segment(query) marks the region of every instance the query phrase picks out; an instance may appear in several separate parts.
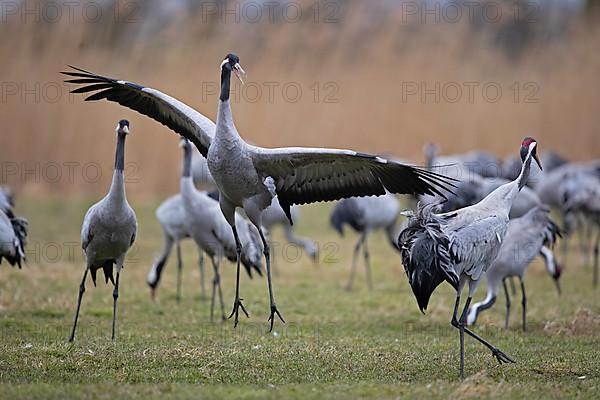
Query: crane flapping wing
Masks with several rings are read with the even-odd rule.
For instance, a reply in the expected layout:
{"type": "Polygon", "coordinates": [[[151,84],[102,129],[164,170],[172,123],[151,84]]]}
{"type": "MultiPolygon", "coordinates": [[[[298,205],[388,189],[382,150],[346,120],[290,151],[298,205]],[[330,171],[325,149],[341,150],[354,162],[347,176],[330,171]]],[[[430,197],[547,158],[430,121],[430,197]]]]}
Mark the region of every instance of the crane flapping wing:
{"type": "Polygon", "coordinates": [[[445,198],[444,192],[451,192],[456,180],[416,167],[384,159],[378,156],[347,150],[311,148],[289,148],[267,149],[255,147],[253,154],[253,163],[258,173],[265,179],[272,178],[279,202],[291,222],[290,206],[294,204],[303,204],[322,201],[329,201],[358,196],[383,195],[387,191],[400,194],[436,194],[445,198]]]}
{"type": "Polygon", "coordinates": [[[72,84],[83,85],[71,91],[71,93],[93,93],[84,100],[91,101],[106,99],[136,111],[153,119],[168,127],[193,143],[205,158],[215,131],[215,124],[211,120],[189,106],[157,90],[134,83],[102,76],[90,72],[76,67],[70,66],[73,70],[60,73],[75,78],[64,81],[72,84]]]}

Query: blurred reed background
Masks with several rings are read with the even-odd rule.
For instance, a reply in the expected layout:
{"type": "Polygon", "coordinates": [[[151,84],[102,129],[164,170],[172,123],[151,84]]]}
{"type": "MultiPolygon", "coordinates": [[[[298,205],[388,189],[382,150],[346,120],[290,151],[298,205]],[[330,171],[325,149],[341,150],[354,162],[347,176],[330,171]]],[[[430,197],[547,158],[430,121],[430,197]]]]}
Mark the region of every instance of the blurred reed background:
{"type": "Polygon", "coordinates": [[[0,143],[1,183],[10,184],[19,193],[35,196],[89,196],[104,193],[110,179],[115,142],[114,129],[117,119],[129,118],[133,127],[125,155],[130,167],[128,193],[135,198],[163,196],[177,191],[180,156],[177,137],[158,123],[110,102],[84,103],[81,95],[70,96],[60,73],[69,63],[95,72],[149,85],[173,95],[214,119],[218,97],[219,63],[230,50],[238,54],[248,74],[246,87],[234,86],[233,110],[238,128],[247,139],[263,146],[294,145],[348,147],[422,162],[422,146],[430,141],[439,144],[444,153],[463,152],[477,148],[489,150],[502,157],[515,151],[518,141],[527,133],[539,138],[541,149],[554,149],[571,159],[587,159],[599,156],[598,109],[600,102],[600,27],[596,4],[583,1],[552,1],[533,3],[509,1],[477,2],[471,21],[465,7],[457,21],[448,1],[294,1],[273,2],[273,21],[265,10],[257,22],[249,1],[134,1],[74,2],[72,18],[67,7],[59,1],[60,17],[43,1],[3,1],[0,42],[2,101],[0,108],[0,143]],[[102,177],[96,182],[96,170],[85,163],[102,166],[102,177]],[[493,4],[487,19],[481,12],[487,3],[493,4]],[[493,12],[501,5],[502,17],[496,21],[493,12]],[[302,7],[302,17],[296,20],[297,7],[302,7]],[[473,88],[473,100],[469,99],[469,81],[473,88]],[[424,87],[434,92],[422,97],[424,87]],[[425,6],[438,12],[425,14],[425,6]],[[497,99],[496,88],[503,90],[497,99]]]}

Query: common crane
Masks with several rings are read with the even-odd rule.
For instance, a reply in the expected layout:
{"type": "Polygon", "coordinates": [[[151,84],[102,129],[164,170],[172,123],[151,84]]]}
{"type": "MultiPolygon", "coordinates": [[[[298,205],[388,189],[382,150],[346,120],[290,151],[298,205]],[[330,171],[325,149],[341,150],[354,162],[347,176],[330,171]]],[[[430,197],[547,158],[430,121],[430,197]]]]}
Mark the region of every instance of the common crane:
{"type": "MultiPolygon", "coordinates": [[[[153,118],[191,141],[208,161],[208,166],[220,193],[220,207],[234,234],[238,257],[235,301],[230,317],[234,316],[234,326],[238,324],[239,309],[244,310],[239,291],[239,260],[242,247],[235,225],[235,209],[241,207],[255,227],[261,227],[261,212],[271,204],[273,197],[277,196],[280,205],[292,223],[290,209],[291,205],[334,200],[353,196],[384,195],[386,190],[393,193],[417,194],[440,194],[451,189],[453,180],[427,170],[403,164],[372,155],[347,150],[316,148],[264,148],[250,145],[241,138],[234,124],[230,101],[230,83],[232,71],[242,82],[243,70],[236,55],[228,54],[221,63],[221,89],[218,106],[216,126],[211,120],[185,104],[157,90],[126,81],[105,77],[77,68],[63,74],[74,77],[66,82],[83,85],[71,93],[93,93],[87,97],[86,102],[104,99],[115,102],[153,118]]],[[[271,280],[269,248],[262,231],[258,228],[265,254],[270,305],[269,321],[271,331],[276,316],[284,321],[276,305],[271,280]]]]}
{"type": "MultiPolygon", "coordinates": [[[[204,192],[197,191],[191,175],[191,158],[192,148],[190,142],[186,139],[182,139],[181,144],[184,153],[182,173],[180,183],[182,204],[185,215],[184,224],[185,229],[190,235],[200,249],[208,255],[213,266],[214,274],[211,304],[211,322],[213,318],[216,295],[218,291],[223,319],[225,319],[224,306],[220,282],[219,266],[222,258],[226,257],[231,260],[235,260],[237,256],[236,251],[236,243],[231,230],[227,222],[220,211],[219,203],[204,192]]],[[[235,218],[236,229],[245,244],[241,253],[241,260],[251,278],[253,268],[261,276],[262,270],[261,260],[262,244],[254,228],[242,217],[237,212],[235,218]]]]}
{"type": "Polygon", "coordinates": [[[104,273],[106,284],[109,280],[114,284],[113,298],[112,340],[115,340],[115,328],[120,275],[127,252],[136,239],[137,223],[135,212],[129,205],[126,196],[124,177],[125,138],[130,133],[128,120],[119,120],[116,129],[117,142],[114,169],[111,185],[107,195],[101,200],[89,208],[84,217],[81,233],[81,244],[85,255],[86,267],[80,284],[76,310],[72,330],[69,340],[71,343],[74,339],[82,298],[85,291],[85,281],[89,270],[95,287],[97,270],[101,268],[104,273]],[[113,264],[116,268],[116,281],[113,276],[113,264]]]}
{"type": "Polygon", "coordinates": [[[330,223],[342,237],[344,224],[350,225],[360,236],[354,248],[352,260],[350,277],[346,289],[351,291],[353,284],[356,267],[356,259],[362,246],[368,288],[372,289],[372,285],[367,238],[371,232],[381,229],[385,231],[390,242],[393,248],[397,250],[396,243],[397,233],[396,224],[400,211],[400,206],[396,196],[388,192],[385,195],[376,197],[354,197],[341,200],[336,204],[330,216],[330,223]]]}
{"type": "Polygon", "coordinates": [[[3,258],[12,266],[17,265],[20,269],[25,258],[25,248],[27,244],[28,226],[28,221],[24,218],[16,216],[13,211],[14,203],[14,199],[9,188],[4,186],[0,186],[0,264],[3,258]]]}
{"type": "MultiPolygon", "coordinates": [[[[147,283],[150,288],[151,300],[155,299],[156,293],[162,274],[164,268],[174,245],[176,246],[177,266],[177,287],[176,298],[179,303],[181,296],[181,287],[183,263],[180,245],[181,241],[191,237],[185,226],[185,213],[182,202],[181,194],[179,193],[166,199],[157,209],[155,214],[161,226],[163,233],[163,246],[160,255],[153,263],[147,275],[147,283]]],[[[204,256],[201,249],[199,249],[198,262],[200,274],[200,279],[201,297],[205,297],[204,272],[204,256]]]]}
{"type": "Polygon", "coordinates": [[[474,294],[481,278],[497,256],[508,227],[510,209],[517,194],[524,186],[529,176],[532,158],[540,165],[536,154],[537,142],[532,138],[526,137],[521,144],[520,155],[523,162],[521,172],[517,179],[499,187],[478,203],[452,212],[438,214],[433,212],[434,204],[419,207],[416,215],[410,219],[408,227],[400,233],[398,241],[403,263],[411,287],[422,312],[426,310],[430,297],[435,288],[444,281],[449,282],[456,290],[457,294],[451,324],[459,330],[460,348],[460,376],[464,378],[464,336],[465,332],[486,346],[500,363],[515,362],[503,352],[465,327],[466,323],[466,316],[474,294]],[[461,293],[466,284],[468,284],[468,295],[462,313],[458,315],[461,293]]]}
{"type": "Polygon", "coordinates": [[[499,255],[486,272],[487,284],[487,295],[484,301],[472,304],[467,317],[467,324],[471,325],[475,323],[478,316],[482,311],[488,309],[495,303],[500,283],[503,284],[506,301],[506,309],[505,328],[509,326],[510,299],[505,281],[506,277],[517,276],[520,282],[522,297],[522,329],[526,331],[526,307],[527,299],[525,290],[524,275],[527,268],[539,252],[547,257],[548,269],[551,273],[558,288],[561,269],[550,250],[560,233],[558,226],[550,219],[549,208],[535,207],[522,216],[509,221],[507,232],[501,246],[499,255]]]}

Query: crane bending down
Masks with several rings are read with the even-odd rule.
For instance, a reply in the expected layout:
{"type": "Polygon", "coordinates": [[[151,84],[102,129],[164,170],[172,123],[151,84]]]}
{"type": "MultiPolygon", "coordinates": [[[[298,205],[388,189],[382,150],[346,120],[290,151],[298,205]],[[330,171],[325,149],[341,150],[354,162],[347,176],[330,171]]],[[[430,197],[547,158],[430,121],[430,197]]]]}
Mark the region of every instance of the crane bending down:
{"type": "Polygon", "coordinates": [[[526,137],[522,143],[520,153],[523,163],[520,175],[513,181],[499,187],[478,203],[452,212],[437,214],[433,212],[434,204],[419,206],[417,215],[411,218],[408,227],[399,235],[398,242],[401,251],[402,259],[409,281],[422,313],[426,309],[431,295],[435,288],[444,281],[449,282],[457,291],[456,299],[451,324],[459,330],[460,348],[460,376],[464,379],[464,336],[465,332],[486,346],[500,363],[514,361],[500,350],[465,327],[467,313],[474,293],[483,275],[497,256],[506,233],[509,220],[509,213],[514,199],[525,184],[529,176],[532,157],[539,164],[536,154],[537,142],[532,138],[526,137]],[[462,289],[468,284],[468,296],[460,317],[458,313],[462,289]]]}
{"type": "MultiPolygon", "coordinates": [[[[220,282],[219,266],[223,257],[236,260],[236,243],[230,229],[219,208],[218,202],[205,193],[197,190],[194,184],[191,174],[191,161],[192,147],[187,139],[183,139],[180,144],[184,152],[182,173],[180,184],[183,208],[185,213],[185,227],[199,248],[207,254],[212,262],[214,274],[211,303],[210,320],[213,321],[215,301],[218,293],[221,309],[222,318],[225,319],[224,306],[220,282]]],[[[258,234],[248,222],[236,212],[236,228],[245,243],[241,253],[241,260],[248,274],[252,279],[252,268],[261,276],[262,244],[258,234]]]]}
{"type": "Polygon", "coordinates": [[[114,284],[113,299],[112,338],[114,341],[119,280],[126,254],[135,241],[137,226],[136,215],[127,201],[125,190],[124,175],[124,163],[125,141],[126,137],[129,133],[129,121],[121,120],[116,127],[117,141],[114,170],[112,181],[108,194],[101,200],[89,208],[84,217],[81,233],[81,242],[86,261],[86,267],[80,285],[75,316],[69,341],[73,342],[82,299],[85,289],[85,281],[89,270],[95,286],[97,269],[103,268],[106,284],[109,280],[114,284]],[[113,278],[113,264],[117,267],[116,282],[113,278]]]}
{"type": "Polygon", "coordinates": [[[495,303],[500,285],[502,282],[506,299],[506,308],[505,329],[509,326],[510,299],[505,281],[507,277],[515,276],[519,278],[522,294],[522,328],[524,332],[527,328],[526,319],[526,309],[527,299],[525,291],[524,275],[527,268],[538,254],[543,254],[546,258],[547,266],[553,277],[558,288],[561,269],[557,263],[550,249],[561,234],[559,228],[549,216],[549,208],[536,206],[524,215],[510,220],[505,238],[502,243],[499,256],[492,264],[486,273],[487,281],[487,297],[481,302],[475,303],[470,309],[467,316],[467,324],[471,325],[475,323],[479,314],[490,307],[495,303]]]}
{"type": "MultiPolygon", "coordinates": [[[[181,299],[181,287],[183,263],[181,252],[180,242],[185,239],[191,237],[185,226],[185,211],[183,208],[181,192],[166,199],[157,209],[155,214],[161,226],[163,233],[163,246],[161,254],[153,263],[147,275],[146,281],[150,289],[150,298],[154,301],[163,270],[172,250],[174,244],[176,248],[177,264],[177,284],[176,299],[179,303],[181,299]]],[[[201,298],[205,298],[204,275],[204,256],[202,250],[198,247],[199,257],[198,262],[200,273],[201,298]]]]}
{"type": "Polygon", "coordinates": [[[221,63],[221,89],[218,106],[216,124],[206,117],[183,103],[157,90],[126,81],[104,77],[76,68],[63,74],[74,77],[66,82],[83,85],[71,93],[94,93],[87,97],[86,101],[106,99],[137,111],[154,119],[191,141],[208,161],[208,167],[220,192],[220,207],[233,232],[236,242],[237,262],[236,294],[231,316],[235,316],[234,327],[238,322],[239,310],[245,311],[239,292],[240,253],[242,248],[235,225],[235,209],[241,207],[254,225],[258,228],[264,248],[269,289],[271,330],[276,315],[284,322],[275,302],[271,280],[269,248],[261,230],[261,212],[270,205],[273,197],[277,195],[279,203],[292,224],[290,209],[291,205],[334,200],[354,196],[383,195],[386,191],[405,194],[440,194],[451,189],[454,180],[426,170],[392,161],[376,156],[347,150],[316,148],[263,148],[250,145],[241,138],[234,124],[230,103],[230,84],[232,71],[242,82],[243,70],[236,55],[228,54],[221,63]]]}

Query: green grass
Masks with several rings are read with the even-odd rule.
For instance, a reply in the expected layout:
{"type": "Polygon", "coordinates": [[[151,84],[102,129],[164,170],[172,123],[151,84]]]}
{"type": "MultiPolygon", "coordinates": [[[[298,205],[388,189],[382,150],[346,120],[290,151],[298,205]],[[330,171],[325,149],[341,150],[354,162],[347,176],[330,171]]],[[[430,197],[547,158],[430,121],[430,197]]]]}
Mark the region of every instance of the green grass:
{"type": "MultiPolygon", "coordinates": [[[[504,301],[500,298],[495,307],[482,315],[476,330],[517,360],[517,364],[499,366],[487,350],[467,338],[466,345],[466,382],[458,379],[458,333],[448,324],[455,295],[448,285],[441,286],[434,295],[425,316],[419,312],[396,253],[390,249],[383,235],[377,234],[370,239],[375,289],[366,289],[363,269],[359,267],[354,292],[344,290],[348,274],[354,234],[340,240],[327,224],[330,205],[305,207],[298,229],[300,234],[310,236],[320,244],[320,263],[316,265],[303,255],[296,263],[283,260],[284,242],[280,231],[274,231],[276,272],[274,279],[276,300],[288,324],[276,323],[274,335],[267,332],[268,298],[266,280],[242,278],[241,292],[251,316],[233,330],[232,321],[209,323],[209,301],[200,297],[197,251],[191,242],[183,244],[184,262],[183,300],[176,303],[174,256],[166,267],[156,303],[151,303],[144,277],[160,246],[161,234],[153,213],[157,203],[134,204],[140,222],[136,253],[130,257],[123,272],[118,315],[118,341],[110,342],[112,287],[100,280],[97,289],[88,281],[75,344],[67,343],[78,287],[84,269],[78,243],[72,256],[68,253],[79,240],[80,223],[88,202],[75,201],[65,204],[50,199],[43,202],[20,202],[18,211],[29,218],[31,227],[29,260],[23,269],[0,268],[0,397],[6,399],[29,398],[156,398],[171,395],[181,398],[216,397],[262,398],[423,397],[596,398],[600,384],[600,290],[592,290],[590,266],[580,266],[580,255],[573,252],[563,276],[563,295],[559,298],[540,261],[532,265],[527,275],[529,302],[529,332],[520,331],[520,296],[515,297],[510,330],[503,330],[504,301]]],[[[234,266],[226,261],[222,267],[226,312],[230,310],[234,292],[234,266]]],[[[485,285],[480,286],[476,301],[484,297],[485,285]]],[[[207,265],[207,291],[212,274],[207,265]]],[[[295,250],[288,248],[288,258],[295,258],[295,250]]]]}

